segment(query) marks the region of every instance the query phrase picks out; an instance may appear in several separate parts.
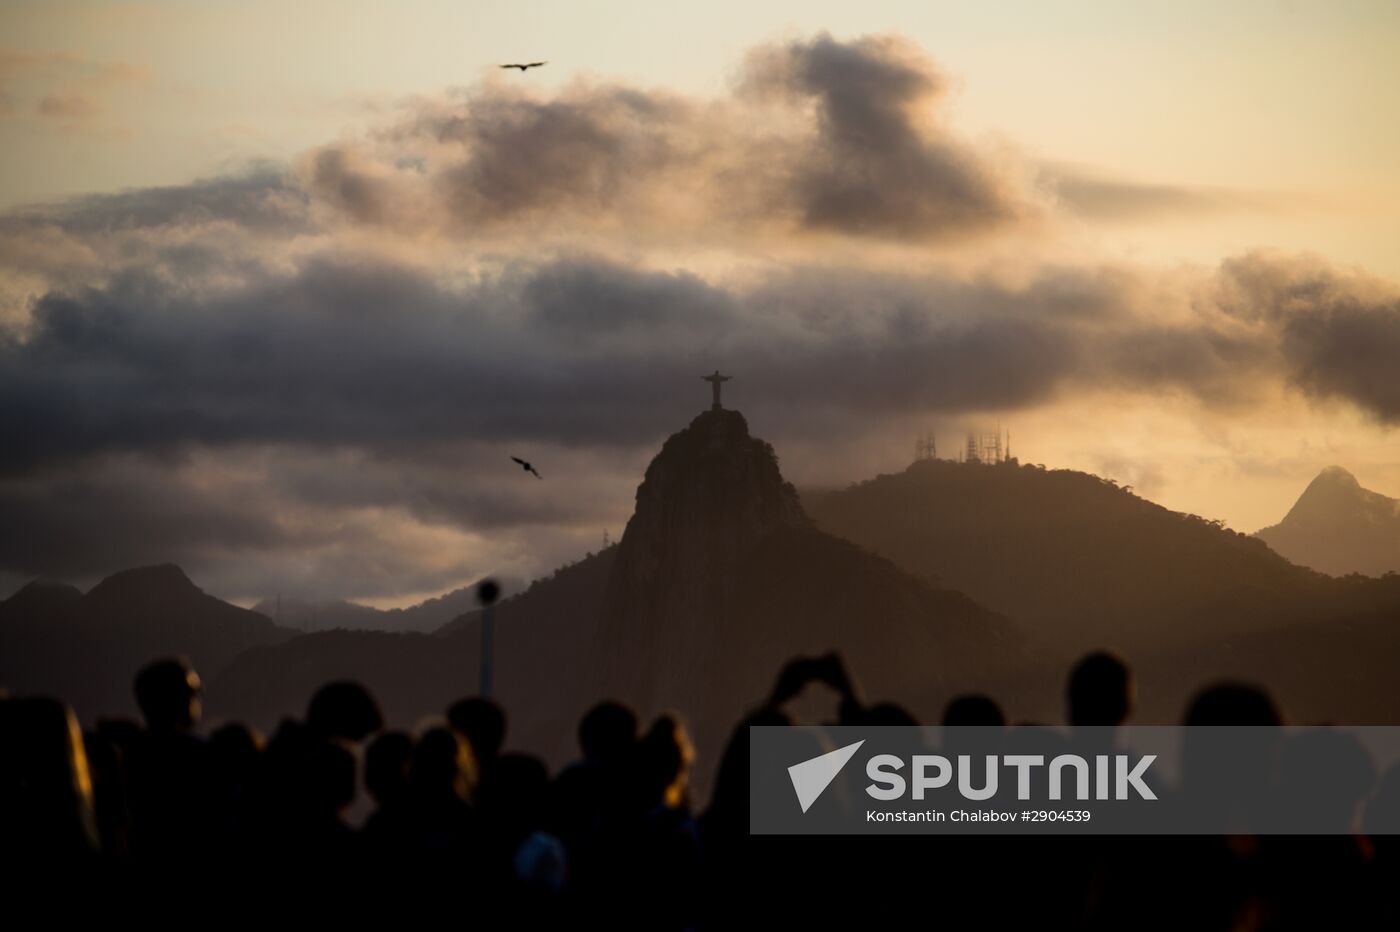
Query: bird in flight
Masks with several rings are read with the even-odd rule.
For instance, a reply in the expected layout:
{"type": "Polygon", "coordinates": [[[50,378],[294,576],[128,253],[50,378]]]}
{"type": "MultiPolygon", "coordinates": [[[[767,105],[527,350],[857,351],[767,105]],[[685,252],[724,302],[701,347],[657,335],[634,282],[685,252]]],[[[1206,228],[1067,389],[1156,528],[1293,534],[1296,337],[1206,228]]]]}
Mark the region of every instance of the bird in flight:
{"type": "Polygon", "coordinates": [[[504,69],[509,69],[513,68],[518,69],[524,72],[528,69],[533,68],[540,67],[548,63],[545,61],[539,61],[541,62],[503,64],[498,67],[504,69]]]}
{"type": "Polygon", "coordinates": [[[538,479],[542,479],[542,477],[530,463],[515,456],[511,456],[511,459],[516,463],[520,465],[524,471],[533,474],[538,479]]]}

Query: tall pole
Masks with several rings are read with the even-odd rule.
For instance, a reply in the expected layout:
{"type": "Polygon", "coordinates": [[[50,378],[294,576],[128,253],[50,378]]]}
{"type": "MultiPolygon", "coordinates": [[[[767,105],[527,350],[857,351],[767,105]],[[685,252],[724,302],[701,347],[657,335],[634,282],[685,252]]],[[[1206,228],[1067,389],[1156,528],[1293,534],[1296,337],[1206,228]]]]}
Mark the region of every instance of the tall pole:
{"type": "Polygon", "coordinates": [[[493,690],[494,658],[494,605],[499,595],[499,585],[489,578],[481,581],[477,587],[477,596],[482,608],[479,677],[479,695],[484,698],[491,698],[493,690]]]}
{"type": "Polygon", "coordinates": [[[493,685],[494,621],[494,608],[489,606],[483,609],[481,634],[479,688],[480,695],[484,698],[491,698],[493,685]]]}

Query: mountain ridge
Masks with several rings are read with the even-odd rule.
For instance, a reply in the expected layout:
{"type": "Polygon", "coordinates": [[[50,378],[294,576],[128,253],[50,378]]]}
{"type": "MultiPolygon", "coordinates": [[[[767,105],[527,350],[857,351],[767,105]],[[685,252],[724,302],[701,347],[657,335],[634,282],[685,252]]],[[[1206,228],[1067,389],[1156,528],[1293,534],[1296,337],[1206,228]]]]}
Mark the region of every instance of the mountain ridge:
{"type": "Polygon", "coordinates": [[[263,616],[207,595],[174,563],[126,569],[106,577],[84,594],[70,586],[24,587],[0,605],[0,682],[18,694],[59,695],[87,722],[99,715],[132,714],[136,711],[130,687],[135,674],[146,663],[163,656],[188,656],[205,677],[215,676],[237,655],[252,646],[284,640],[292,635],[263,616]],[[36,604],[34,594],[42,590],[59,595],[36,604]]]}
{"type": "MultiPolygon", "coordinates": [[[[1359,721],[1400,720],[1400,699],[1384,686],[1400,653],[1400,577],[1336,579],[1286,560],[1261,540],[1194,515],[1170,511],[1104,479],[1083,473],[1010,463],[984,464],[929,460],[834,492],[808,493],[804,499],[816,525],[893,560],[907,572],[931,577],[1015,618],[1043,660],[1055,660],[1062,670],[1086,651],[1110,647],[1125,656],[1138,673],[1143,704],[1139,721],[1177,721],[1192,689],[1222,678],[1264,683],[1292,713],[1304,718],[1359,721]]],[[[1041,696],[1047,687],[1044,670],[1029,673],[1041,679],[1041,696]]]]}
{"type": "Polygon", "coordinates": [[[1400,501],[1364,488],[1350,471],[1335,465],[1324,469],[1311,482],[1279,523],[1257,531],[1255,536],[1292,561],[1332,576],[1355,574],[1377,576],[1400,571],[1400,501]]]}
{"type": "MultiPolygon", "coordinates": [[[[423,600],[412,605],[388,609],[380,609],[343,599],[314,601],[292,598],[266,598],[254,605],[253,610],[272,618],[284,626],[307,632],[337,629],[430,633],[471,609],[476,604],[476,582],[423,600]]],[[[516,580],[495,578],[503,592],[519,591],[521,587],[516,580]]]]}

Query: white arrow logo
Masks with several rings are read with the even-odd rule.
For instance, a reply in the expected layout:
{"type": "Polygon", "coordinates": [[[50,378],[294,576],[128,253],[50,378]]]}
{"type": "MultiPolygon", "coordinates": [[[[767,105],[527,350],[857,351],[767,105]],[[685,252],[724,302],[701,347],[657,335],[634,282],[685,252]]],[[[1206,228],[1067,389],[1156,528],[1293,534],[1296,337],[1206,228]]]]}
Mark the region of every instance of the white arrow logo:
{"type": "Polygon", "coordinates": [[[787,769],[804,814],[820,796],[864,742],[863,740],[791,766],[787,769]]]}

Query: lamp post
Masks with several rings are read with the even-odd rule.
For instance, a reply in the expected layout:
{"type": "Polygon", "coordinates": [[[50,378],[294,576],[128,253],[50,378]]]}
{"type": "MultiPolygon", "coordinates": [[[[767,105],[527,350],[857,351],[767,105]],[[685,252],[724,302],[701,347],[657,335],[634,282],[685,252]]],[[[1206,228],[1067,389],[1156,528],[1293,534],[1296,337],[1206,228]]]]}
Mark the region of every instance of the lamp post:
{"type": "Polygon", "coordinates": [[[493,580],[488,578],[481,581],[476,588],[477,598],[482,608],[479,679],[479,694],[484,698],[491,698],[493,685],[494,621],[494,605],[500,594],[499,585],[493,580]]]}

